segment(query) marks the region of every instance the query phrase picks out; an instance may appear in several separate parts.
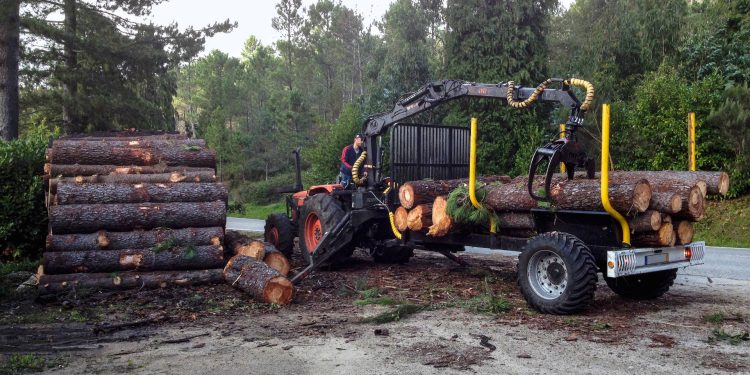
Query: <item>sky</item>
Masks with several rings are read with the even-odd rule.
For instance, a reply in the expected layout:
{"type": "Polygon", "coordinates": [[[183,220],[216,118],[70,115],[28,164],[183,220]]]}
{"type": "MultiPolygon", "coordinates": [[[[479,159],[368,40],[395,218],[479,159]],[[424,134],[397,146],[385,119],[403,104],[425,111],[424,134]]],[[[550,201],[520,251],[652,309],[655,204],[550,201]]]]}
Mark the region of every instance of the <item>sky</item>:
{"type": "MultiPolygon", "coordinates": [[[[272,18],[276,15],[275,0],[254,0],[248,1],[226,0],[171,0],[154,7],[150,18],[154,23],[164,25],[174,22],[179,23],[181,30],[191,26],[197,28],[202,27],[218,21],[223,21],[227,19],[238,22],[238,27],[228,34],[219,34],[206,40],[206,52],[217,49],[235,57],[239,57],[245,41],[249,36],[254,35],[266,45],[270,45],[281,36],[271,25],[272,18]]],[[[342,0],[342,4],[352,9],[363,15],[365,25],[371,24],[373,20],[379,20],[385,12],[392,1],[388,0],[342,0]]],[[[316,2],[315,0],[302,0],[304,8],[316,2]]]]}

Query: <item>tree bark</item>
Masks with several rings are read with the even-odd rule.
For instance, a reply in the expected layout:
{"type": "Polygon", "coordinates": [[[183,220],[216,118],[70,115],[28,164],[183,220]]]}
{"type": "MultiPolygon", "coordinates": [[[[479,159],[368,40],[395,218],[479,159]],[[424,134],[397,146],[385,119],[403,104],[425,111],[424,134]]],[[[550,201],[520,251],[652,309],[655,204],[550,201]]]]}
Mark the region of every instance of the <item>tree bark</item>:
{"type": "MultiPolygon", "coordinates": [[[[448,194],[460,186],[468,183],[468,179],[456,179],[454,180],[439,180],[435,181],[429,180],[412,181],[404,183],[399,189],[399,199],[402,206],[408,210],[419,204],[431,203],[439,196],[448,194]]],[[[512,180],[507,176],[486,176],[477,178],[477,182],[487,184],[495,182],[508,183],[512,180]]]]}
{"type": "Polygon", "coordinates": [[[183,203],[106,204],[84,204],[53,206],[49,207],[49,222],[53,234],[82,233],[91,233],[102,229],[116,231],[128,231],[138,229],[151,229],[160,227],[177,228],[224,226],[226,221],[226,203],[221,202],[183,203]]]}
{"type": "Polygon", "coordinates": [[[259,261],[263,261],[264,258],[267,251],[271,251],[275,249],[273,245],[256,240],[235,231],[226,231],[225,243],[230,255],[242,255],[254,258],[259,261]]]}
{"type": "Polygon", "coordinates": [[[98,131],[90,133],[78,133],[68,135],[61,139],[65,141],[101,141],[116,140],[120,141],[143,140],[184,140],[188,138],[185,134],[165,132],[162,131],[128,130],[122,131],[98,131]]]}
{"type": "Polygon", "coordinates": [[[118,290],[148,288],[163,288],[169,286],[183,286],[223,282],[222,268],[214,269],[183,271],[130,272],[114,273],[81,273],[57,275],[41,275],[38,290],[42,293],[58,293],[75,289],[118,290]]]}
{"type": "Polygon", "coordinates": [[[266,253],[263,262],[264,262],[284,276],[287,276],[291,268],[289,260],[280,251],[273,247],[266,247],[266,253]]]}
{"type": "Polygon", "coordinates": [[[175,247],[157,252],[151,249],[98,250],[92,251],[66,252],[45,252],[43,262],[45,273],[54,274],[89,272],[106,272],[136,270],[142,271],[163,270],[178,270],[207,269],[221,267],[224,263],[223,248],[219,246],[189,246],[185,247],[175,247]]]}
{"type": "Polygon", "coordinates": [[[293,296],[294,289],[292,283],[285,277],[265,263],[246,256],[236,255],[230,259],[225,267],[223,272],[225,280],[231,285],[238,289],[250,294],[255,299],[263,302],[284,305],[289,304],[293,296]]]}
{"type": "Polygon", "coordinates": [[[674,226],[676,238],[676,244],[683,245],[691,243],[694,235],[694,229],[692,223],[688,221],[683,220],[675,223],[674,226]]]}
{"type": "Polygon", "coordinates": [[[20,33],[19,0],[3,0],[0,4],[0,139],[8,141],[18,138],[19,116],[19,53],[20,48],[19,39],[20,33]]]}
{"type": "Polygon", "coordinates": [[[400,206],[395,210],[394,217],[394,223],[396,227],[400,232],[405,232],[408,228],[408,210],[402,206],[400,206]]]}
{"type": "Polygon", "coordinates": [[[420,231],[427,228],[432,225],[432,204],[421,204],[416,206],[408,213],[407,220],[407,225],[410,230],[416,231],[420,231]]]}
{"type": "Polygon", "coordinates": [[[533,218],[531,214],[527,212],[504,212],[498,214],[498,224],[499,228],[506,229],[531,229],[535,228],[535,224],[533,218]]]}
{"type": "Polygon", "coordinates": [[[59,252],[109,250],[150,248],[167,243],[173,246],[186,246],[190,245],[199,246],[209,245],[218,246],[223,245],[224,231],[222,227],[210,227],[208,228],[189,228],[179,229],[159,228],[148,231],[118,232],[108,232],[103,230],[95,233],[59,235],[48,234],[46,242],[46,252],[59,252]]]}
{"type": "Polygon", "coordinates": [[[227,189],[222,183],[140,183],[136,184],[122,183],[63,183],[58,186],[54,203],[60,205],[83,204],[139,203],[150,202],[159,203],[182,202],[204,202],[227,201],[227,189]]]}
{"type": "Polygon", "coordinates": [[[169,147],[156,149],[145,147],[105,147],[97,148],[67,147],[53,146],[47,153],[47,161],[56,164],[74,164],[95,165],[110,164],[124,166],[128,165],[145,166],[152,166],[157,165],[199,167],[216,168],[216,155],[215,151],[203,148],[195,150],[178,147],[169,147]]]}
{"type": "Polygon", "coordinates": [[[85,183],[126,183],[130,184],[145,183],[157,183],[202,182],[216,182],[216,177],[213,170],[202,172],[180,172],[149,174],[118,174],[104,175],[82,176],[53,178],[49,180],[49,192],[56,195],[58,183],[74,183],[78,184],[85,183]]]}
{"type": "Polygon", "coordinates": [[[679,212],[682,207],[682,200],[679,194],[671,192],[653,192],[651,199],[648,209],[669,214],[673,214],[679,212]]]}
{"type": "Polygon", "coordinates": [[[47,163],[44,167],[45,174],[55,177],[61,176],[66,177],[101,175],[141,174],[188,173],[206,173],[215,174],[215,168],[175,166],[158,165],[154,166],[141,166],[93,165],[65,164],[53,164],[47,163]]]}
{"type": "Polygon", "coordinates": [[[658,231],[639,233],[634,234],[632,242],[635,246],[651,246],[656,247],[669,246],[674,243],[675,237],[673,227],[671,223],[663,223],[658,231]]]}
{"type": "Polygon", "coordinates": [[[658,231],[662,224],[662,215],[658,211],[652,210],[648,210],[648,211],[641,213],[629,218],[628,221],[630,228],[631,232],[647,232],[658,231]]]}
{"type": "Polygon", "coordinates": [[[162,138],[158,136],[145,136],[141,137],[103,137],[81,138],[64,138],[53,140],[52,147],[87,149],[109,149],[113,147],[134,148],[155,148],[159,149],[168,147],[183,148],[206,147],[206,143],[204,139],[178,139],[162,138]]]}
{"type": "Polygon", "coordinates": [[[647,179],[651,185],[654,192],[674,192],[678,193],[682,190],[691,188],[697,185],[701,190],[702,195],[705,196],[707,191],[707,185],[705,181],[698,176],[697,172],[675,171],[614,171],[610,172],[612,176],[621,177],[627,176],[647,179]]]}

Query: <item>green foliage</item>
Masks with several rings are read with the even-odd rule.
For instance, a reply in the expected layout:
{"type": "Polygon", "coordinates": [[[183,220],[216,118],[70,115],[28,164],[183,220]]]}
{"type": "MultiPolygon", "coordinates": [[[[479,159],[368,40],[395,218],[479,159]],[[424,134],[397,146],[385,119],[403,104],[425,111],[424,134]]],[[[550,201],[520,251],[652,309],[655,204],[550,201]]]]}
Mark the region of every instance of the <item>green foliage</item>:
{"type": "Polygon", "coordinates": [[[274,189],[284,186],[294,185],[294,173],[285,173],[271,177],[266,180],[245,183],[240,185],[232,191],[232,196],[234,201],[256,205],[267,205],[278,202],[282,195],[274,192],[274,189]]]}
{"type": "Polygon", "coordinates": [[[424,310],[427,307],[422,305],[408,304],[401,304],[394,309],[371,317],[365,318],[361,322],[366,323],[382,324],[390,322],[397,321],[424,310]]]}
{"type": "Polygon", "coordinates": [[[184,259],[188,260],[193,259],[196,255],[196,249],[194,245],[190,244],[185,247],[185,249],[182,255],[184,259]]]}
{"type": "Polygon", "coordinates": [[[472,311],[489,314],[502,314],[507,312],[512,308],[512,304],[503,296],[501,294],[495,293],[489,285],[490,281],[485,277],[484,284],[485,291],[482,294],[478,295],[463,303],[463,307],[472,311]]]}
{"type": "MultiPolygon", "coordinates": [[[[740,198],[716,201],[708,200],[706,203],[706,218],[695,224],[695,239],[704,241],[711,246],[720,246],[750,248],[750,194],[740,198]]],[[[730,184],[734,184],[733,180],[730,184]]]]}
{"type": "Polygon", "coordinates": [[[165,240],[158,243],[151,249],[155,253],[159,253],[163,251],[169,250],[176,246],[178,241],[175,237],[170,237],[165,240]]]}
{"type": "Polygon", "coordinates": [[[47,366],[47,361],[42,357],[36,354],[31,353],[27,354],[14,353],[10,355],[8,362],[8,368],[11,373],[18,373],[22,371],[27,371],[42,372],[47,366]]]}
{"type": "Polygon", "coordinates": [[[449,194],[446,207],[448,215],[458,224],[488,225],[490,221],[490,217],[495,214],[482,204],[486,195],[486,191],[482,183],[478,183],[476,189],[476,199],[480,204],[480,208],[475,208],[470,200],[468,186],[462,186],[455,189],[449,194]]]}
{"type": "Polygon", "coordinates": [[[15,259],[20,258],[35,259],[41,255],[47,230],[47,216],[44,200],[44,183],[42,179],[45,152],[47,144],[53,134],[41,126],[30,131],[21,139],[8,142],[0,142],[0,259],[15,259]]]}
{"type": "Polygon", "coordinates": [[[714,146],[709,150],[703,149],[704,153],[700,155],[701,164],[708,165],[708,170],[722,170],[730,173],[730,189],[728,196],[733,197],[750,192],[750,90],[746,84],[739,86],[730,86],[723,93],[723,103],[713,108],[705,121],[707,130],[700,129],[702,134],[707,133],[717,138],[710,140],[708,144],[714,146]]]}
{"type": "Polygon", "coordinates": [[[309,172],[309,177],[304,182],[304,186],[333,182],[338,174],[340,166],[340,156],[342,151],[345,146],[353,142],[354,135],[361,130],[362,120],[362,116],[356,105],[346,105],[336,123],[322,125],[317,143],[305,159],[310,161],[312,166],[309,172]]]}
{"type": "Polygon", "coordinates": [[[715,324],[721,324],[725,321],[726,317],[724,313],[722,312],[712,313],[714,314],[705,315],[703,319],[707,322],[715,324]]]}
{"type": "Polygon", "coordinates": [[[712,331],[712,335],[708,339],[709,344],[716,344],[723,341],[727,342],[732,345],[738,345],[744,342],[750,341],[750,335],[747,331],[743,331],[736,333],[731,333],[727,332],[722,328],[716,328],[712,331]]]}

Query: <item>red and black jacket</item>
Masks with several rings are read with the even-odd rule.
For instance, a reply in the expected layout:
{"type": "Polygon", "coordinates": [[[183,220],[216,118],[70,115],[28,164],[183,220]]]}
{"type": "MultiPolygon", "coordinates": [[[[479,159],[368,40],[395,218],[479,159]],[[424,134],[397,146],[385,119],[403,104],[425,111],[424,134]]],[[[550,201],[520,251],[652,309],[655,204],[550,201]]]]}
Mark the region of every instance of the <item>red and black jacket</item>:
{"type": "Polygon", "coordinates": [[[340,157],[341,165],[340,170],[344,175],[351,176],[352,174],[352,166],[361,155],[363,151],[363,147],[360,147],[357,152],[352,144],[345,146],[342,152],[340,157]]]}

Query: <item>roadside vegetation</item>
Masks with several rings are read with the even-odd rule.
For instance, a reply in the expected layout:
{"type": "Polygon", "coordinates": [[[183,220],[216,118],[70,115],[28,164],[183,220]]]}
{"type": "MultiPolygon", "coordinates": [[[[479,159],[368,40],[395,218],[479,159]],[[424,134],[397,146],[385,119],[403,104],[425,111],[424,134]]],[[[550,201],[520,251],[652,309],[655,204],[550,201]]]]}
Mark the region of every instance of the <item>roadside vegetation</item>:
{"type": "Polygon", "coordinates": [[[711,200],[707,201],[706,218],[695,225],[695,240],[704,240],[708,246],[716,246],[750,248],[750,195],[739,198],[715,201],[711,200]]]}

